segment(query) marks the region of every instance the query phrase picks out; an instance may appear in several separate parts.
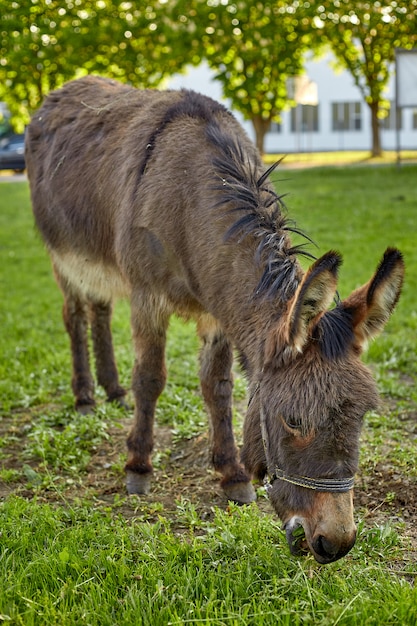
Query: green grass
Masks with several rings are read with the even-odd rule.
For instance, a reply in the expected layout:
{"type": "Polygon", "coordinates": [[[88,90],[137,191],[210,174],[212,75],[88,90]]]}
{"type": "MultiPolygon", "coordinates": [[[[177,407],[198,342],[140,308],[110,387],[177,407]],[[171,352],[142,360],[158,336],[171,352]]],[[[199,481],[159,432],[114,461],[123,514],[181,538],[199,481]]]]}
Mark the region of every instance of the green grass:
{"type": "MultiPolygon", "coordinates": [[[[123,454],[115,455],[112,445],[125,426],[125,412],[101,401],[96,414],[86,417],[73,413],[70,383],[70,354],[61,319],[62,298],[52,279],[49,261],[33,226],[26,183],[0,184],[0,403],[0,622],[21,625],[165,625],[169,624],[222,625],[390,625],[417,624],[415,549],[404,537],[407,525],[393,506],[395,494],[389,489],[377,515],[363,504],[358,508],[359,536],[353,551],[341,561],[322,568],[311,558],[291,558],[278,520],[259,503],[245,508],[203,506],[191,491],[181,490],[180,476],[170,494],[176,501],[171,508],[165,499],[158,500],[158,488],[163,495],[168,450],[160,452],[156,462],[162,477],[153,499],[126,498],[123,489],[123,454]],[[95,485],[89,485],[92,459],[102,459],[95,485]],[[113,488],[108,491],[97,487],[101,480],[113,488]]],[[[318,255],[333,247],[344,255],[339,288],[342,297],[370,278],[386,246],[398,246],[404,253],[407,271],[403,295],[385,333],[373,343],[365,357],[375,374],[384,401],[381,411],[367,415],[364,429],[359,482],[384,465],[413,482],[416,477],[414,421],[416,403],[417,257],[414,243],[417,230],[417,165],[408,165],[398,169],[394,166],[277,170],[277,190],[290,193],[286,200],[291,217],[319,244],[318,255]]],[[[207,424],[198,385],[197,342],[193,325],[172,319],[167,356],[169,380],[158,407],[157,424],[174,428],[174,438],[186,451],[192,437],[206,431],[207,424]]],[[[129,386],[132,355],[127,302],[116,306],[113,328],[122,384],[129,386]]],[[[235,399],[240,407],[245,397],[243,380],[237,375],[235,399]]],[[[238,433],[242,419],[238,410],[235,417],[238,433]]]]}
{"type": "MultiPolygon", "coordinates": [[[[376,165],[397,163],[398,156],[396,151],[384,151],[380,157],[373,157],[369,151],[363,151],[315,152],[293,153],[285,154],[284,164],[299,167],[333,166],[360,165],[376,165]]],[[[417,162],[417,150],[402,150],[400,153],[400,163],[417,162]]],[[[265,161],[269,164],[274,162],[283,156],[282,154],[271,154],[264,155],[265,161]]]]}
{"type": "Polygon", "coordinates": [[[194,524],[195,514],[180,502],[177,510],[183,524],[183,531],[180,537],[162,516],[154,525],[134,519],[128,523],[121,517],[87,505],[52,507],[35,501],[29,502],[11,497],[0,510],[0,519],[4,545],[0,562],[1,596],[1,620],[15,624],[86,624],[99,626],[128,624],[156,626],[170,624],[254,624],[258,625],[339,624],[412,624],[416,615],[417,591],[386,568],[380,552],[382,543],[394,557],[399,542],[392,530],[381,528],[361,533],[360,540],[365,550],[356,554],[347,567],[341,563],[322,569],[309,559],[300,560],[291,558],[283,550],[277,525],[259,514],[255,505],[241,509],[232,506],[228,513],[218,509],[211,523],[200,522],[197,534],[194,524]]]}

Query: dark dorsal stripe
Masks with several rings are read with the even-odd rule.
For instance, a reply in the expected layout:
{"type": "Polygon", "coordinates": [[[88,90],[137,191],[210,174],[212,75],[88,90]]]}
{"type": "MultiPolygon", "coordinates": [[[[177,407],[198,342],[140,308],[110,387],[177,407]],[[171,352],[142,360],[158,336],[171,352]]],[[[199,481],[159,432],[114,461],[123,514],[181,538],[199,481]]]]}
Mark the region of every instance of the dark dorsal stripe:
{"type": "Polygon", "coordinates": [[[144,175],[149,160],[155,147],[157,139],[164,131],[167,126],[172,122],[181,117],[187,116],[195,119],[199,119],[207,123],[211,122],[215,114],[220,112],[231,115],[227,108],[218,102],[208,97],[190,90],[182,90],[181,93],[183,97],[178,101],[168,107],[163,118],[150,136],[146,144],[146,151],[140,169],[140,176],[144,175]]]}

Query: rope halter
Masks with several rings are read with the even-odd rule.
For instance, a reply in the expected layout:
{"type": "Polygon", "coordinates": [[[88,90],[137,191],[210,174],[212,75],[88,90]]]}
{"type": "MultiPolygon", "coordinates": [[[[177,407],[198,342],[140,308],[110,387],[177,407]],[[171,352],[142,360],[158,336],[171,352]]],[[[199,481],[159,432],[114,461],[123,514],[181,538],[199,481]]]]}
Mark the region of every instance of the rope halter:
{"type": "Polygon", "coordinates": [[[269,480],[269,485],[272,486],[273,482],[278,479],[291,484],[321,492],[344,493],[352,489],[354,485],[354,477],[338,479],[326,478],[313,478],[286,474],[285,472],[277,467],[274,470],[270,475],[269,480]]]}
{"type": "MultiPolygon", "coordinates": [[[[319,492],[342,493],[350,491],[354,485],[354,477],[343,478],[339,479],[333,478],[314,478],[288,474],[271,462],[271,458],[269,452],[269,439],[266,421],[266,415],[260,402],[260,422],[262,438],[266,461],[269,480],[266,489],[270,489],[275,480],[279,480],[301,487],[319,492]]],[[[249,401],[249,406],[260,387],[260,383],[258,383],[249,401]]]]}

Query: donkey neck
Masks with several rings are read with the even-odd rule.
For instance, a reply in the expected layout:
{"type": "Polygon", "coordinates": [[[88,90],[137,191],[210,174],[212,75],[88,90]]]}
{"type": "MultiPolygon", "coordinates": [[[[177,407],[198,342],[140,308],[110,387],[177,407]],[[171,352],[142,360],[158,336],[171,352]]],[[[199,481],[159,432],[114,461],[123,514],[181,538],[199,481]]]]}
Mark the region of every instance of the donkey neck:
{"type": "Polygon", "coordinates": [[[252,371],[260,369],[263,363],[264,344],[269,333],[280,325],[289,301],[295,293],[303,274],[297,258],[293,255],[272,258],[268,255],[264,261],[257,262],[251,246],[232,245],[230,269],[226,283],[222,285],[216,297],[214,314],[221,322],[227,333],[248,362],[252,371]]]}
{"type": "Polygon", "coordinates": [[[257,152],[245,138],[229,126],[228,133],[220,132],[216,125],[208,125],[206,133],[214,150],[212,155],[213,181],[207,184],[205,192],[213,196],[212,213],[215,224],[215,247],[221,256],[219,276],[223,278],[218,299],[215,304],[219,318],[235,341],[245,352],[255,343],[261,342],[271,324],[276,324],[300,283],[303,272],[297,259],[300,254],[311,257],[302,245],[293,246],[289,234],[303,235],[287,217],[282,197],[277,194],[270,178],[278,163],[265,170],[257,152]]]}

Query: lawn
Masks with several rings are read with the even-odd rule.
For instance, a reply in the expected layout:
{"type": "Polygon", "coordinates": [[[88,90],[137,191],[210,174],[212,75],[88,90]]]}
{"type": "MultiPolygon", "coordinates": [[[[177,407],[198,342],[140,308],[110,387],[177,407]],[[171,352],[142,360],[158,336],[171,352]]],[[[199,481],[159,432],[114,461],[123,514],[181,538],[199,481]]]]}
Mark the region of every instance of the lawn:
{"type": "MultiPolygon", "coordinates": [[[[415,461],[417,432],[417,305],[417,255],[415,251],[417,224],[417,165],[386,165],[304,169],[279,169],[275,177],[278,191],[286,195],[289,216],[317,243],[316,255],[335,248],[344,255],[338,291],[342,297],[370,278],[386,247],[395,245],[405,253],[406,277],[402,298],[384,334],[373,343],[364,357],[376,376],[382,399],[380,411],[366,415],[356,492],[357,544],[343,560],[321,567],[311,558],[290,557],[280,522],[274,515],[261,487],[257,504],[241,508],[225,503],[206,458],[207,424],[197,379],[197,344],[193,324],[172,319],[167,354],[169,381],[159,404],[154,486],[149,497],[126,497],[123,484],[124,442],[131,418],[122,410],[104,403],[104,394],[94,416],[78,416],[72,409],[69,349],[61,318],[62,298],[52,278],[49,260],[33,227],[27,184],[0,183],[0,333],[0,622],[21,625],[166,625],[170,624],[221,625],[370,625],[417,624],[416,558],[417,470],[415,461]]],[[[132,356],[127,302],[117,304],[113,324],[117,357],[123,385],[129,386],[132,356]]],[[[245,382],[236,370],[235,421],[239,438],[245,403],[245,382]]]]}

